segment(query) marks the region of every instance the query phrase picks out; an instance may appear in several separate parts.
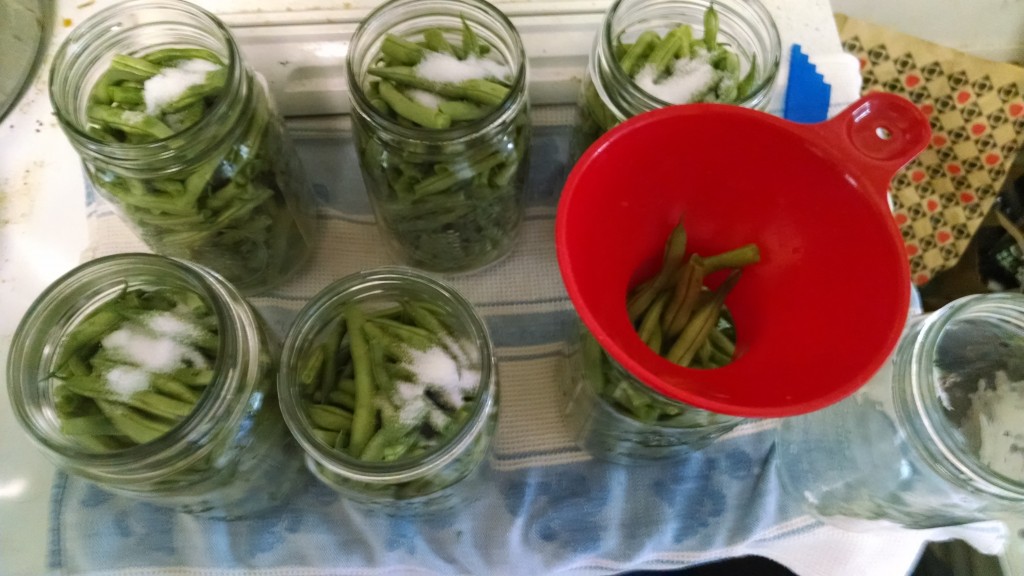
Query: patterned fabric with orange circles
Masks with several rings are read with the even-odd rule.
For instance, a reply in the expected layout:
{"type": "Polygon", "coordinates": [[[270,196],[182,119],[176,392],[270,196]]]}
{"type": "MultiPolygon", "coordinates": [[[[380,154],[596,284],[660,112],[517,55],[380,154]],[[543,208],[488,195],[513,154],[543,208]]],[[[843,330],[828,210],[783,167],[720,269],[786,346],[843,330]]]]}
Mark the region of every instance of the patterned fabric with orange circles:
{"type": "Polygon", "coordinates": [[[929,117],[933,134],[931,145],[894,177],[890,188],[895,207],[895,218],[901,229],[914,283],[922,286],[937,273],[955,265],[996,199],[1019,149],[1024,133],[1024,71],[1020,66],[983,59],[840,14],[836,19],[845,50],[860,59],[863,82],[862,91],[885,91],[902,95],[916,104],[929,117]]]}

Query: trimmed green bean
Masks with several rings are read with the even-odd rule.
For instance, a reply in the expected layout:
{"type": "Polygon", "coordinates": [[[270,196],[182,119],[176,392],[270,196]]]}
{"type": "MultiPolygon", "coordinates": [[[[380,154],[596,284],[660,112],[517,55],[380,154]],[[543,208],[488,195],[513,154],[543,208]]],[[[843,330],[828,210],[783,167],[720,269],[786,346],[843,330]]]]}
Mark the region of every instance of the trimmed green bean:
{"type": "Polygon", "coordinates": [[[353,415],[348,448],[349,453],[356,458],[360,455],[373,433],[375,414],[373,403],[374,390],[371,357],[364,329],[364,317],[359,307],[351,306],[345,310],[345,319],[349,336],[353,364],[355,371],[355,407],[353,415]]]}

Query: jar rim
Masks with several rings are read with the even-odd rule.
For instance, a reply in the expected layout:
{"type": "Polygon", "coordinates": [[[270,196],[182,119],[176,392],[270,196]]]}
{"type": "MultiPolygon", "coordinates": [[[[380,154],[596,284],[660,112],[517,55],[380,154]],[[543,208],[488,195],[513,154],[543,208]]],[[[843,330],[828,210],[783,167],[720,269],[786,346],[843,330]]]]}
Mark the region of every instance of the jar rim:
{"type": "Polygon", "coordinates": [[[286,424],[306,454],[331,471],[354,480],[384,484],[415,479],[435,472],[454,460],[469,448],[487,425],[488,416],[497,400],[493,346],[486,326],[469,301],[448,283],[412,268],[401,266],[382,266],[351,274],[333,282],[308,301],[298,314],[284,341],[278,376],[278,395],[286,424]],[[466,423],[444,444],[414,458],[402,458],[388,462],[367,462],[325,445],[311,434],[311,421],[300,407],[302,402],[296,377],[300,359],[305,349],[302,344],[312,341],[326,324],[324,315],[334,313],[339,302],[356,301],[361,296],[360,291],[376,287],[377,292],[367,292],[369,296],[380,295],[389,296],[388,287],[408,282],[448,301],[462,311],[477,345],[481,364],[478,398],[466,423]]]}
{"type": "MultiPolygon", "coordinates": [[[[370,102],[364,91],[362,82],[366,72],[357,69],[356,56],[362,43],[373,43],[381,34],[371,34],[371,26],[377,19],[402,12],[404,8],[415,6],[421,7],[425,4],[424,0],[390,0],[377,7],[362,19],[350,41],[345,64],[347,82],[353,106],[379,130],[405,141],[442,141],[447,144],[460,144],[475,137],[481,130],[493,125],[508,122],[526,105],[526,87],[528,63],[523,42],[516,28],[506,14],[486,0],[432,0],[432,4],[442,4],[457,7],[470,7],[495,21],[504,33],[510,55],[519,60],[508,93],[501,103],[483,117],[441,129],[405,126],[380,113],[370,102]]],[[[413,14],[400,22],[413,21],[422,15],[413,14]]],[[[469,23],[474,21],[464,13],[460,13],[469,23]]]]}
{"type": "Polygon", "coordinates": [[[948,477],[960,475],[968,478],[980,489],[998,498],[1016,501],[1024,500],[1024,481],[1016,482],[997,473],[969,451],[947,415],[942,400],[945,392],[940,389],[941,384],[934,374],[937,355],[937,344],[949,326],[966,318],[989,316],[993,314],[1014,314],[1018,324],[1024,325],[1024,295],[992,293],[966,296],[949,303],[923,320],[921,328],[913,342],[910,363],[910,395],[894,394],[900,418],[911,419],[918,413],[923,425],[924,433],[913,427],[908,427],[915,432],[910,435],[918,450],[930,456],[929,461],[936,459],[949,465],[938,465],[939,471],[948,477]]]}
{"type": "Polygon", "coordinates": [[[196,462],[214,447],[210,442],[198,450],[193,439],[206,437],[218,428],[233,425],[244,416],[246,405],[234,402],[237,389],[254,387],[253,378],[247,377],[259,369],[257,356],[238,354],[236,348],[240,340],[251,337],[259,328],[252,310],[234,311],[229,308],[229,301],[242,298],[234,288],[213,271],[187,261],[146,253],[122,253],[102,257],[80,264],[49,285],[30,306],[15,330],[7,365],[8,388],[15,414],[32,439],[47,451],[70,461],[75,467],[88,470],[91,475],[122,482],[158,478],[196,462]],[[42,373],[48,381],[52,376],[54,355],[58,348],[51,340],[60,337],[76,324],[69,324],[59,331],[37,329],[37,324],[53,315],[75,314],[74,320],[81,322],[95,306],[127,287],[154,286],[155,277],[132,283],[130,276],[172,274],[187,284],[210,306],[218,321],[219,350],[213,369],[216,375],[190,413],[164,434],[148,442],[109,452],[82,451],[80,445],[59,440],[60,434],[42,413],[29,409],[26,403],[34,397],[26,391],[42,383],[29,376],[42,373]],[[88,284],[94,280],[99,282],[95,287],[88,284]]]}
{"type": "MultiPolygon", "coordinates": [[[[170,159],[176,154],[177,146],[168,146],[169,142],[209,142],[212,149],[220,140],[210,137],[209,132],[224,122],[221,116],[233,113],[233,109],[240,108],[233,102],[238,96],[243,69],[240,51],[229,29],[216,15],[195,3],[185,0],[126,0],[117,4],[103,8],[78,25],[58,47],[49,70],[49,100],[59,123],[69,138],[100,158],[121,158],[130,151],[133,155],[145,155],[146,163],[170,159]],[[97,44],[93,36],[97,33],[114,36],[132,28],[122,27],[120,20],[134,12],[154,9],[174,11],[207,22],[217,34],[216,40],[225,48],[227,78],[224,92],[204,114],[202,119],[168,136],[144,143],[109,142],[94,137],[82,126],[74,111],[69,109],[83,96],[88,99],[93,86],[70,86],[72,97],[68,102],[58,88],[63,85],[60,76],[67,66],[76,66],[75,61],[97,44]]],[[[83,70],[87,73],[99,62],[89,62],[83,70]]],[[[176,25],[185,24],[175,20],[176,25]]]]}
{"type": "MultiPolygon", "coordinates": [[[[683,7],[707,7],[713,5],[717,11],[745,24],[751,31],[765,36],[769,56],[764,63],[769,73],[758,81],[745,99],[727,104],[754,107],[767,99],[778,74],[782,51],[780,36],[776,22],[761,0],[743,0],[735,3],[730,0],[668,0],[656,3],[644,1],[644,8],[654,8],[660,4],[683,7]],[[738,11],[737,6],[749,11],[755,20],[751,21],[738,11]]],[[[600,30],[596,48],[602,60],[608,63],[606,67],[615,85],[623,87],[630,99],[639,103],[644,108],[628,115],[673,105],[641,89],[619,64],[614,56],[615,32],[614,27],[616,15],[633,4],[639,4],[638,0],[615,0],[606,13],[600,30]]],[[[612,104],[598,70],[592,68],[590,75],[605,104],[612,104]]],[[[612,108],[619,116],[619,107],[616,103],[612,108]]],[[[590,66],[594,68],[597,64],[592,57],[590,66]]]]}

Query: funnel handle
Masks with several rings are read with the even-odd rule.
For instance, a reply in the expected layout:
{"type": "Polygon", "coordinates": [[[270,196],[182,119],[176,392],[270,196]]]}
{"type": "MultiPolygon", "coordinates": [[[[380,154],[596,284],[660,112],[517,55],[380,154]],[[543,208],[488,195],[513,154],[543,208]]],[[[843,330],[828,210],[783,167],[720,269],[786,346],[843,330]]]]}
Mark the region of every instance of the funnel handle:
{"type": "Polygon", "coordinates": [[[842,166],[848,166],[861,180],[869,185],[869,191],[878,191],[881,201],[885,202],[889,184],[894,174],[928,145],[931,135],[930,125],[927,117],[909,100],[891,93],[873,92],[864,96],[827,121],[805,125],[808,129],[816,131],[842,166]]]}

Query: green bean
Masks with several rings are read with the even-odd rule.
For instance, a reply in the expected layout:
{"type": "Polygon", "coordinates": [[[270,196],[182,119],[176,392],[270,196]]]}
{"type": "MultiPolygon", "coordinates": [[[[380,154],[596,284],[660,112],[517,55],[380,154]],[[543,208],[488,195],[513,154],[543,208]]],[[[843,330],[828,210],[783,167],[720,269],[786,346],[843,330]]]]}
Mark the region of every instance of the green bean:
{"type": "Polygon", "coordinates": [[[419,63],[423,56],[423,51],[421,47],[400,37],[390,34],[386,34],[381,47],[381,51],[384,57],[398,64],[405,66],[413,66],[419,63]]]}
{"type": "Polygon", "coordinates": [[[97,399],[96,403],[115,428],[132,441],[141,444],[150,442],[166,434],[173,427],[169,422],[147,417],[129,407],[110,401],[97,399]]]}
{"type": "Polygon", "coordinates": [[[186,60],[203,59],[219,66],[224,66],[222,59],[214,53],[206,49],[182,47],[169,47],[156,50],[145,54],[142,59],[153,64],[164,66],[186,60]]]}
{"type": "MultiPolygon", "coordinates": [[[[435,28],[425,30],[424,36],[426,47],[431,51],[439,53],[449,54],[455,56],[457,55],[455,48],[449,42],[442,31],[435,28]]],[[[462,53],[465,54],[464,50],[462,53]]]]}
{"type": "Polygon", "coordinates": [[[313,354],[306,357],[303,364],[299,370],[299,380],[305,387],[309,389],[319,381],[327,352],[326,345],[317,346],[313,354]]]}
{"type": "Polygon", "coordinates": [[[630,290],[626,303],[627,313],[636,328],[639,338],[658,354],[675,363],[685,366],[708,368],[719,367],[730,362],[735,353],[735,336],[730,315],[724,305],[725,298],[737,283],[742,268],[760,261],[760,252],[754,243],[706,257],[693,253],[686,259],[686,234],[680,222],[671,232],[664,246],[661,266],[651,277],[630,290]],[[723,269],[731,270],[729,276],[715,290],[709,291],[703,286],[704,279],[710,274],[723,269]]]}
{"type": "Polygon", "coordinates": [[[462,50],[465,58],[472,55],[481,56],[486,52],[481,52],[483,44],[479,40],[477,36],[464,17],[460,15],[460,19],[462,24],[462,50]]]}
{"type": "Polygon", "coordinates": [[[337,372],[337,363],[342,339],[346,332],[346,323],[339,318],[332,327],[328,328],[328,337],[321,347],[324,351],[324,360],[319,380],[321,396],[326,397],[334,382],[337,372]]]}
{"type": "Polygon", "coordinates": [[[647,65],[653,66],[658,76],[670,73],[671,67],[680,56],[676,55],[682,52],[689,53],[689,43],[692,32],[690,26],[684,24],[667,33],[652,51],[647,59],[647,65]]]}
{"type": "Polygon", "coordinates": [[[482,173],[487,172],[507,159],[506,155],[499,152],[479,159],[465,166],[444,171],[422,180],[412,188],[415,196],[420,197],[448,190],[460,182],[468,180],[482,173]]]}
{"type": "Polygon", "coordinates": [[[677,336],[689,321],[701,293],[706,272],[704,261],[698,254],[693,254],[684,266],[680,279],[672,289],[672,297],[664,315],[662,325],[665,334],[671,338],[677,336]]]}
{"type": "Polygon", "coordinates": [[[348,450],[352,456],[359,457],[373,433],[375,414],[373,403],[374,390],[371,357],[364,329],[364,317],[358,306],[350,306],[344,311],[350,342],[353,363],[355,371],[355,408],[353,414],[348,450]]]}
{"type": "Polygon", "coordinates": [[[620,62],[620,66],[628,75],[633,76],[639,71],[639,69],[647,57],[648,53],[656,47],[659,41],[659,37],[657,33],[649,30],[643,32],[632,45],[625,54],[620,62]]]}
{"type": "Polygon", "coordinates": [[[730,292],[737,282],[741,273],[739,269],[734,269],[728,278],[712,292],[714,296],[699,306],[668,352],[666,357],[671,361],[684,366],[688,366],[699,348],[707,338],[710,331],[717,325],[726,295],[730,292]]]}
{"type": "Polygon", "coordinates": [[[650,282],[642,284],[631,295],[627,304],[627,312],[631,320],[635,321],[641,317],[663,289],[667,286],[674,275],[686,250],[686,232],[681,222],[672,231],[663,253],[662,265],[658,273],[650,282]]]}
{"type": "Polygon", "coordinates": [[[640,325],[638,329],[638,333],[642,341],[655,351],[660,352],[662,339],[661,320],[662,316],[662,312],[669,298],[669,294],[665,292],[661,292],[657,297],[649,308],[645,311],[640,325]]]}
{"type": "Polygon", "coordinates": [[[757,245],[751,243],[732,250],[710,256],[703,259],[703,264],[707,274],[726,268],[739,268],[756,263],[760,261],[760,252],[757,245]]]}
{"type": "Polygon", "coordinates": [[[379,87],[381,98],[399,115],[421,126],[434,129],[443,129],[451,126],[451,118],[437,109],[432,109],[406,97],[389,82],[385,80],[380,80],[379,87]]]}
{"type": "Polygon", "coordinates": [[[119,429],[113,425],[108,417],[102,414],[91,414],[93,415],[67,417],[61,420],[61,432],[67,435],[76,436],[80,435],[87,436],[107,436],[120,434],[119,429]]]}
{"type": "Polygon", "coordinates": [[[755,53],[751,58],[750,66],[747,73],[737,85],[737,98],[745,98],[750,92],[756,79],[757,65],[757,56],[755,53]]]}
{"type": "Polygon", "coordinates": [[[710,330],[708,341],[712,348],[713,352],[717,352],[723,356],[726,363],[730,361],[735,353],[735,344],[717,328],[710,330]]]}
{"type": "Polygon", "coordinates": [[[417,75],[413,68],[402,66],[370,68],[367,73],[381,79],[390,81],[408,88],[420,89],[435,93],[440,96],[456,99],[464,99],[493,107],[502,103],[507,97],[510,89],[492,80],[482,79],[471,79],[458,82],[439,82],[423,78],[417,75]]]}
{"type": "Polygon", "coordinates": [[[351,428],[354,420],[354,413],[329,405],[312,405],[307,408],[309,416],[314,425],[322,429],[336,431],[351,428]]]}
{"type": "Polygon", "coordinates": [[[439,104],[439,111],[450,117],[453,122],[477,120],[486,116],[491,111],[483,106],[462,100],[448,100],[439,104]]]}
{"type": "Polygon", "coordinates": [[[146,80],[158,74],[162,71],[162,67],[140,58],[136,58],[128,55],[119,54],[112,57],[111,68],[121,73],[135,76],[138,80],[146,80]]]}
{"type": "Polygon", "coordinates": [[[715,11],[713,2],[705,11],[703,18],[704,29],[703,32],[703,39],[705,46],[709,52],[715,50],[718,46],[717,41],[718,27],[719,25],[717,11],[715,11]]]}
{"type": "Polygon", "coordinates": [[[122,108],[118,108],[97,104],[88,107],[87,114],[89,119],[125,133],[151,137],[157,139],[162,139],[173,135],[173,131],[165,124],[156,118],[137,111],[122,108]]]}

